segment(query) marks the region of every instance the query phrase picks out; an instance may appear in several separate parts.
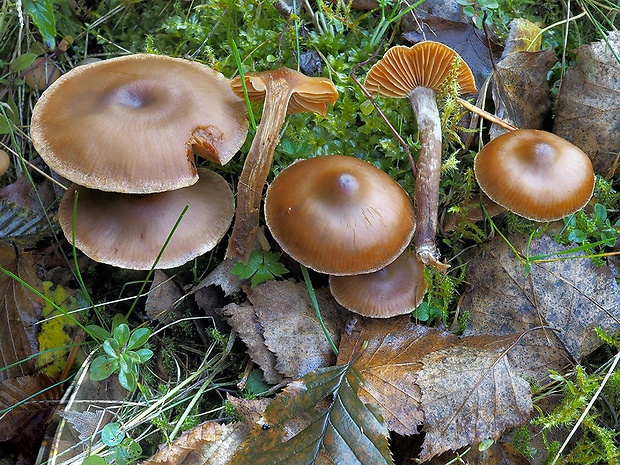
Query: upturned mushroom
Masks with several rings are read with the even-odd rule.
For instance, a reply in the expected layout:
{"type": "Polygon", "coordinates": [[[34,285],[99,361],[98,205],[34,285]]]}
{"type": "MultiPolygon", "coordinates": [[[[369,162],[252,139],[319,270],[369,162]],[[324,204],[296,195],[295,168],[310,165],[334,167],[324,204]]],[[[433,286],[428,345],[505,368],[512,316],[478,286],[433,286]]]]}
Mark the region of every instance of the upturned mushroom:
{"type": "Polygon", "coordinates": [[[378,318],[387,318],[412,312],[421,302],[426,291],[426,283],[424,273],[424,265],[416,256],[405,251],[401,256],[385,267],[372,273],[349,276],[330,276],[329,284],[332,295],[338,303],[349,310],[367,317],[378,318]]]}
{"type": "Polygon", "coordinates": [[[213,248],[225,234],[231,224],[234,208],[234,200],[231,188],[221,176],[210,170],[198,168],[199,180],[191,186],[161,193],[145,194],[124,194],[91,189],[74,184],[63,196],[58,211],[59,224],[69,241],[75,240],[75,246],[95,261],[129,269],[146,270],[151,268],[187,204],[188,208],[167,244],[156,267],[161,268],[172,268],[181,265],[213,248]],[[74,203],[76,192],[78,197],[74,216],[74,203]]]}
{"type": "Polygon", "coordinates": [[[188,186],[198,181],[194,153],[223,164],[233,157],[246,138],[248,126],[244,102],[231,91],[228,79],[206,66],[188,60],[155,55],[140,54],[115,58],[77,67],[60,78],[43,93],[34,108],[31,124],[31,134],[34,147],[53,170],[73,182],[92,189],[137,194],[161,192],[188,186]]]}
{"type": "Polygon", "coordinates": [[[475,93],[476,89],[473,74],[467,65],[456,52],[441,43],[425,41],[411,47],[397,46],[390,48],[381,60],[370,69],[365,80],[365,87],[372,93],[395,98],[409,98],[414,110],[421,148],[417,164],[417,175],[414,198],[416,207],[417,225],[414,243],[416,253],[423,263],[432,265],[440,269],[445,269],[446,265],[440,262],[435,243],[437,222],[442,140],[441,123],[436,100],[436,93],[456,71],[456,77],[459,93],[475,93]]]}
{"type": "Polygon", "coordinates": [[[368,162],[349,156],[331,155],[301,160],[281,171],[268,188],[265,201],[265,216],[267,225],[276,242],[293,258],[307,267],[320,272],[333,275],[351,275],[376,271],[386,266],[398,257],[410,243],[415,227],[413,207],[408,196],[399,184],[386,174],[368,162]]]}
{"type": "MultiPolygon", "coordinates": [[[[229,242],[226,257],[246,261],[254,246],[259,225],[261,200],[263,191],[272,163],[274,151],[279,141],[279,134],[287,114],[299,113],[309,111],[325,116],[327,104],[333,104],[338,96],[334,85],[328,78],[311,77],[287,68],[280,68],[273,71],[245,74],[244,79],[249,98],[253,102],[264,100],[263,114],[251,147],[247,155],[237,188],[237,204],[233,229],[229,242]]],[[[239,77],[230,82],[233,90],[238,96],[243,96],[243,84],[239,77]]]]}
{"type": "Polygon", "coordinates": [[[0,150],[0,176],[4,175],[7,171],[10,165],[10,158],[8,154],[3,150],[0,150]]]}
{"type": "Polygon", "coordinates": [[[583,208],[592,196],[595,183],[595,178],[592,163],[588,156],[580,149],[557,135],[545,131],[529,129],[521,129],[508,132],[494,139],[484,146],[476,156],[474,163],[475,176],[481,188],[489,198],[506,209],[526,218],[537,221],[552,221],[562,218],[583,208]]]}

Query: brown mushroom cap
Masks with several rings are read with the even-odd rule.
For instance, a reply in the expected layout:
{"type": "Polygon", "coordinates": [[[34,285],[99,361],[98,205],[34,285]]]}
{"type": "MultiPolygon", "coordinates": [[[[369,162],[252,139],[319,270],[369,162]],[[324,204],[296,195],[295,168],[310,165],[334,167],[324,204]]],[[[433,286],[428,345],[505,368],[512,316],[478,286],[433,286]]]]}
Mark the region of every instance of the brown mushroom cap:
{"type": "Polygon", "coordinates": [[[422,86],[437,91],[453,71],[454,60],[458,58],[457,81],[459,92],[464,94],[477,92],[474,77],[469,67],[454,50],[443,44],[431,41],[418,42],[413,47],[396,46],[389,49],[381,60],[371,67],[367,75],[364,84],[369,92],[390,97],[403,98],[409,95],[414,88],[422,86]]]}
{"type": "Polygon", "coordinates": [[[345,308],[364,316],[376,318],[386,318],[409,313],[419,305],[426,291],[426,284],[424,274],[424,265],[415,255],[405,252],[393,262],[385,267],[373,273],[350,276],[330,276],[329,283],[331,292],[336,301],[345,308]]]}
{"type": "Polygon", "coordinates": [[[8,169],[10,165],[10,158],[8,154],[3,150],[0,149],[0,176],[4,175],[8,169]]]}
{"type": "Polygon", "coordinates": [[[553,221],[564,217],[579,210],[587,204],[593,193],[595,179],[592,164],[588,156],[577,147],[556,135],[545,131],[523,129],[506,133],[492,140],[477,154],[474,164],[475,175],[481,188],[491,200],[511,211],[526,218],[537,221],[553,221]]]}
{"type": "MultiPolygon", "coordinates": [[[[292,93],[287,110],[288,115],[310,111],[326,116],[327,104],[332,104],[336,101],[338,94],[332,81],[326,78],[318,77],[310,77],[289,68],[283,67],[276,70],[244,74],[244,79],[250,102],[264,102],[268,81],[286,80],[286,89],[292,89],[292,93]]],[[[231,89],[240,97],[244,97],[242,82],[240,78],[236,77],[231,82],[231,89]]]]}
{"type": "Polygon", "coordinates": [[[93,189],[129,193],[150,193],[175,189],[193,184],[197,179],[193,151],[223,164],[234,155],[245,140],[248,125],[245,116],[245,103],[230,90],[229,81],[222,75],[203,65],[186,60],[162,56],[141,54],[116,58],[77,67],[56,81],[41,97],[34,108],[31,126],[33,144],[41,156],[52,169],[73,182],[93,189]]]}
{"type": "Polygon", "coordinates": [[[125,194],[99,191],[82,187],[74,184],[63,197],[58,212],[59,222],[68,240],[72,241],[72,226],[75,192],[78,191],[75,231],[75,245],[93,260],[129,269],[150,269],[183,210],[185,205],[189,206],[161,257],[156,268],[170,268],[178,266],[212,249],[226,233],[232,220],[234,201],[231,188],[221,176],[207,169],[199,169],[200,180],[192,186],[162,193],[146,194],[125,194]]]}
{"type": "Polygon", "coordinates": [[[414,213],[411,201],[401,186],[385,173],[367,162],[348,156],[333,155],[317,157],[296,162],[281,172],[271,184],[266,194],[265,211],[266,222],[274,238],[289,255],[304,265],[319,272],[335,275],[347,275],[372,272],[385,266],[397,258],[409,244],[415,228],[414,213]]]}

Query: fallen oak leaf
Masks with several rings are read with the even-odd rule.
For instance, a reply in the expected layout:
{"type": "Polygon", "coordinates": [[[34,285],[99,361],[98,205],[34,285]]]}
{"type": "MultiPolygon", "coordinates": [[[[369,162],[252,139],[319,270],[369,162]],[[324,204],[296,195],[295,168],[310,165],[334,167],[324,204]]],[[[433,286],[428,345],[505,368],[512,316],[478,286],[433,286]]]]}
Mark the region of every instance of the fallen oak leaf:
{"type": "Polygon", "coordinates": [[[298,465],[336,463],[345,463],[349,465],[393,464],[388,444],[388,431],[380,416],[373,407],[363,403],[357,395],[361,380],[350,364],[331,367],[318,369],[291,383],[266,408],[261,425],[256,426],[231,460],[230,465],[294,463],[298,465]]]}

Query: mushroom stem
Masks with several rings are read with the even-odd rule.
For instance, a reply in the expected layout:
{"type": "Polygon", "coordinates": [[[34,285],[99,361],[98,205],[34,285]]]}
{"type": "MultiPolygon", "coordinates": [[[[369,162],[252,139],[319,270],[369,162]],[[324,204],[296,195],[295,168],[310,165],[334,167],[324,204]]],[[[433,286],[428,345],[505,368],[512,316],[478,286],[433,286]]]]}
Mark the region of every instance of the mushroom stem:
{"type": "Polygon", "coordinates": [[[245,261],[254,247],[259,226],[261,197],[264,187],[271,168],[274,152],[279,140],[279,133],[284,123],[290,98],[293,93],[289,83],[283,78],[268,81],[266,87],[265,101],[262,118],[245,161],[238,184],[237,203],[233,229],[229,242],[225,258],[232,258],[245,261]]]}
{"type": "Polygon", "coordinates": [[[417,165],[417,176],[415,186],[414,198],[416,207],[416,229],[414,239],[414,244],[417,256],[424,264],[431,265],[440,270],[444,270],[448,267],[439,261],[435,241],[437,226],[439,187],[441,167],[441,148],[442,140],[440,118],[436,100],[436,94],[432,89],[420,86],[411,91],[408,96],[411,102],[416,118],[421,147],[417,165]]]}

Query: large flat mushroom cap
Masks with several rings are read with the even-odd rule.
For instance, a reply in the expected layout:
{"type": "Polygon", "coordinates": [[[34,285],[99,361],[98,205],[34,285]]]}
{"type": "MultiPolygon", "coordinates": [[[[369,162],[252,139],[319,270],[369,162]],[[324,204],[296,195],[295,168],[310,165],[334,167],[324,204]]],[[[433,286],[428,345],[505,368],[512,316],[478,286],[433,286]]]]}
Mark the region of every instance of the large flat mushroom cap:
{"type": "Polygon", "coordinates": [[[553,221],[564,217],[584,207],[592,196],[595,180],[592,164],[588,156],[577,147],[556,135],[545,131],[528,129],[521,129],[506,133],[490,141],[477,155],[474,162],[474,167],[476,178],[482,190],[493,201],[516,214],[535,221],[553,221]]]}
{"type": "Polygon", "coordinates": [[[63,76],[45,91],[35,106],[31,124],[31,134],[34,146],[44,160],[52,169],[73,182],[93,189],[129,193],[147,193],[167,191],[193,184],[197,179],[193,151],[223,165],[233,156],[244,142],[248,127],[244,102],[231,91],[228,79],[206,66],[188,60],[155,55],[139,54],[110,59],[78,67],[63,76]]]}
{"type": "Polygon", "coordinates": [[[381,60],[372,66],[366,77],[364,85],[369,92],[395,98],[405,98],[417,87],[427,87],[437,92],[453,71],[455,59],[459,59],[456,78],[460,94],[476,93],[476,87],[474,77],[469,67],[454,50],[443,44],[431,41],[418,42],[413,47],[399,46],[394,46],[387,51],[381,60]]]}
{"type": "Polygon", "coordinates": [[[413,254],[408,254],[406,251],[392,263],[381,269],[372,273],[349,276],[330,276],[329,284],[332,295],[339,304],[348,309],[364,316],[375,318],[387,318],[412,312],[421,302],[426,291],[426,284],[424,274],[424,264],[413,254]]]}
{"type": "Polygon", "coordinates": [[[66,192],[61,201],[58,213],[60,225],[68,241],[72,240],[73,219],[75,192],[79,193],[75,218],[75,246],[95,261],[124,268],[142,270],[150,269],[186,205],[189,207],[158,262],[157,268],[171,268],[179,266],[212,249],[226,233],[232,220],[234,207],[233,193],[227,182],[219,175],[207,169],[198,169],[200,179],[192,186],[162,193],[146,194],[125,194],[93,190],[75,184],[66,192]]]}
{"type": "MultiPolygon", "coordinates": [[[[338,93],[332,81],[322,77],[310,77],[291,69],[283,67],[276,70],[252,73],[247,73],[243,76],[250,101],[255,102],[264,101],[268,81],[284,80],[287,84],[282,89],[289,89],[292,94],[287,110],[288,115],[310,111],[325,116],[328,104],[333,104],[338,97],[338,93]]],[[[240,97],[244,97],[243,85],[239,76],[231,80],[231,89],[240,97]]]]}
{"type": "Polygon", "coordinates": [[[266,194],[265,207],[266,223],[274,238],[291,257],[308,267],[317,271],[334,275],[350,275],[375,271],[394,261],[408,245],[414,233],[415,225],[413,206],[408,196],[401,186],[385,173],[367,162],[353,157],[332,155],[298,161],[281,172],[271,184],[266,194]]]}

